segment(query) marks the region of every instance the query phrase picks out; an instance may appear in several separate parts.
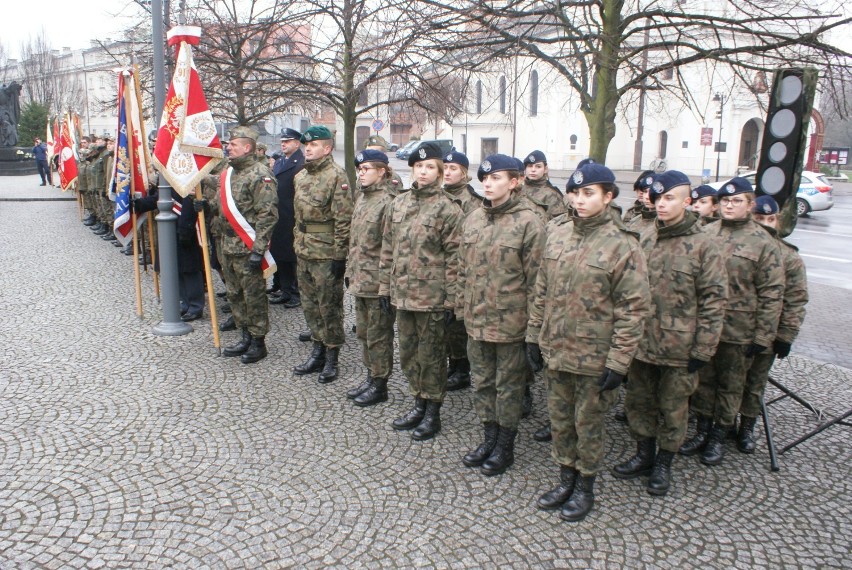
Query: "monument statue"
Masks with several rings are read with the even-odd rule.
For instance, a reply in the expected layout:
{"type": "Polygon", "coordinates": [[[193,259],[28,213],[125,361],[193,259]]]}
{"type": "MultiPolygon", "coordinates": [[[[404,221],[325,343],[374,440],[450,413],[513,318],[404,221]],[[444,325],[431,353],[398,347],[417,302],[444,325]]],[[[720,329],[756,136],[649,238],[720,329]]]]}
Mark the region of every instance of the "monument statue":
{"type": "Polygon", "coordinates": [[[14,81],[9,85],[5,85],[0,86],[0,148],[7,147],[15,147],[18,143],[17,125],[20,117],[20,97],[22,86],[18,82],[14,81]]]}

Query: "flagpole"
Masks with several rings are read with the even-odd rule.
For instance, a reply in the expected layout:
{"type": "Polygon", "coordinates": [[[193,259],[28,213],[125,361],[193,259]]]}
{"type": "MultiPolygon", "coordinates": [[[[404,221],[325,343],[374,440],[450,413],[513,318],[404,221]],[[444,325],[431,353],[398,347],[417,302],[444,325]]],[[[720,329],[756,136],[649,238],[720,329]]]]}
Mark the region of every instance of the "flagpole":
{"type": "MultiPolygon", "coordinates": [[[[211,323],[215,348],[221,357],[221,348],[215,299],[215,292],[213,284],[207,234],[205,214],[203,210],[198,213],[198,218],[200,229],[205,277],[207,286],[208,302],[211,318],[211,323]]],[[[202,191],[200,186],[196,186],[195,196],[198,201],[203,199],[202,191]]]]}
{"type": "MultiPolygon", "coordinates": [[[[141,272],[140,272],[138,261],[133,264],[134,268],[134,274],[136,297],[137,314],[141,319],[143,316],[141,282],[141,272]]],[[[138,260],[139,247],[137,225],[137,215],[131,204],[131,220],[133,235],[133,241],[134,259],[138,260]]],[[[127,119],[128,110],[130,109],[129,92],[126,77],[122,76],[122,80],[123,92],[121,96],[124,98],[125,120],[127,119]]],[[[131,138],[127,145],[128,160],[132,170],[134,163],[134,145],[132,142],[132,132],[129,127],[124,135],[131,138]]],[[[129,178],[130,192],[130,196],[135,200],[135,176],[131,174],[129,178]]],[[[129,120],[126,125],[132,127],[129,120]]]]}

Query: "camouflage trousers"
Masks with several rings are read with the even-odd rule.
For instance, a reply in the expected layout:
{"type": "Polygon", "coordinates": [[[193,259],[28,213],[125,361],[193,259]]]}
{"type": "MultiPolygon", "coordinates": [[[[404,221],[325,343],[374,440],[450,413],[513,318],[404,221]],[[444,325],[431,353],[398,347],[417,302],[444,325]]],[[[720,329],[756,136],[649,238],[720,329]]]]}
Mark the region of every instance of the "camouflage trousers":
{"type": "Polygon", "coordinates": [[[548,406],[552,429],[552,458],[561,465],[572,467],[585,476],[595,475],[602,469],[605,440],[605,416],[615,403],[618,397],[618,390],[611,390],[599,393],[598,376],[582,376],[568,372],[546,369],[545,376],[548,387],[548,406]]]}
{"type": "Polygon", "coordinates": [[[686,436],[688,422],[689,398],[697,387],[698,375],[694,373],[690,374],[685,367],[660,366],[640,361],[634,359],[629,370],[629,381],[626,387],[625,409],[631,433],[637,440],[657,438],[660,449],[673,452],[677,452],[686,436]],[[662,415],[662,422],[658,426],[658,419],[662,415]]]}
{"type": "Polygon", "coordinates": [[[708,364],[699,371],[699,384],[691,402],[692,409],[697,413],[707,417],[711,417],[720,425],[726,427],[733,426],[740,407],[746,376],[752,360],[744,355],[748,346],[720,342],[717,348],[717,352],[708,364]]]}
{"type": "Polygon", "coordinates": [[[112,225],[114,218],[114,202],[110,201],[102,192],[98,194],[99,209],[100,211],[100,217],[104,223],[112,225]]]}
{"type": "Polygon", "coordinates": [[[754,418],[761,416],[760,398],[764,393],[768,381],[770,370],[775,361],[776,355],[772,352],[768,350],[763,353],[757,355],[752,359],[752,363],[747,373],[742,399],[739,411],[742,416],[754,418]]]}
{"type": "Polygon", "coordinates": [[[471,367],[471,376],[475,388],[474,401],[476,410],[482,422],[497,422],[501,427],[517,430],[522,410],[522,403],[528,367],[524,342],[506,343],[496,343],[474,340],[468,337],[467,352],[471,367]]]}
{"type": "Polygon", "coordinates": [[[418,312],[397,310],[397,322],[399,337],[399,348],[401,368],[408,380],[410,395],[428,400],[442,402],[446,394],[447,374],[446,345],[445,346],[446,329],[443,310],[431,312],[418,312]]]}
{"type": "Polygon", "coordinates": [[[227,292],[227,297],[230,304],[235,323],[238,328],[246,328],[252,336],[264,336],[269,332],[268,301],[266,294],[266,282],[260,269],[254,270],[250,269],[248,264],[249,252],[244,255],[231,255],[219,254],[227,292]]]}
{"type": "Polygon", "coordinates": [[[381,310],[378,298],[356,297],[354,298],[356,319],[356,334],[362,345],[363,363],[373,377],[386,379],[392,374],[394,349],[393,343],[395,315],[388,316],[381,310]]]}
{"type": "Polygon", "coordinates": [[[328,348],[336,348],[342,346],[345,340],[343,328],[344,311],[343,304],[343,278],[337,278],[332,275],[332,260],[309,260],[298,257],[297,262],[297,276],[304,315],[308,326],[311,331],[313,340],[320,342],[328,348]]]}
{"type": "Polygon", "coordinates": [[[93,194],[87,191],[81,191],[80,193],[84,209],[97,218],[97,212],[95,208],[94,198],[93,194]]]}
{"type": "Polygon", "coordinates": [[[468,338],[464,322],[463,320],[456,320],[447,328],[446,337],[447,355],[450,359],[457,360],[468,358],[467,352],[468,338]]]}

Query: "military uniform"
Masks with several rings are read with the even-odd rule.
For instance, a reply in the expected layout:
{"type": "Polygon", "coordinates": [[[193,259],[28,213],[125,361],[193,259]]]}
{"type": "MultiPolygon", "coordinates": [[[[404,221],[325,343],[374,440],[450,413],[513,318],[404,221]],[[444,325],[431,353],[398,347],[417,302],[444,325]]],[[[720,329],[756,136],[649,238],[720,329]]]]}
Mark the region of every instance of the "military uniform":
{"type": "Polygon", "coordinates": [[[640,211],[638,216],[625,223],[625,227],[629,230],[637,233],[640,237],[640,239],[645,237],[650,233],[654,231],[657,218],[656,211],[652,208],[648,208],[643,206],[640,211]]]}
{"type": "Polygon", "coordinates": [[[643,208],[644,208],[644,204],[641,200],[636,200],[633,204],[624,214],[622,218],[622,222],[626,225],[636,218],[640,216],[643,208]]]}
{"type": "Polygon", "coordinates": [[[86,223],[91,226],[97,223],[94,209],[88,183],[88,172],[89,164],[87,160],[88,150],[82,148],[79,154],[80,158],[77,164],[78,175],[77,178],[77,191],[80,193],[84,208],[89,214],[88,219],[94,223],[86,223]]]}
{"type": "Polygon", "coordinates": [[[567,212],[567,208],[562,193],[546,179],[540,180],[533,180],[525,179],[523,186],[523,193],[529,200],[543,209],[546,214],[546,222],[554,218],[567,212]]]}

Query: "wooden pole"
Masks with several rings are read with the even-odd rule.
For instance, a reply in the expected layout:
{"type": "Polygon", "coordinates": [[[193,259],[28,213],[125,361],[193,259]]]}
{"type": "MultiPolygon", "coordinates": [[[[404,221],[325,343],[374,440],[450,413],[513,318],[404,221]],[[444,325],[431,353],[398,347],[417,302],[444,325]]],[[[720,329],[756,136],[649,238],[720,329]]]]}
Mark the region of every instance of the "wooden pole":
{"type": "MultiPolygon", "coordinates": [[[[221,357],[221,348],[215,299],[215,291],[213,286],[206,225],[205,213],[202,211],[198,213],[199,230],[201,235],[204,270],[207,287],[208,297],[208,302],[211,318],[211,323],[215,347],[221,357]]],[[[195,193],[195,197],[199,200],[203,199],[203,195],[200,186],[196,186],[195,193]]]]}
{"type": "MultiPolygon", "coordinates": [[[[134,262],[134,270],[136,297],[136,309],[137,314],[140,318],[143,317],[141,282],[141,273],[139,267],[138,261],[134,262]]],[[[135,211],[131,207],[131,216],[133,236],[133,251],[135,260],[138,260],[138,257],[140,248],[139,247],[138,233],[136,225],[137,220],[135,211]]]]}

